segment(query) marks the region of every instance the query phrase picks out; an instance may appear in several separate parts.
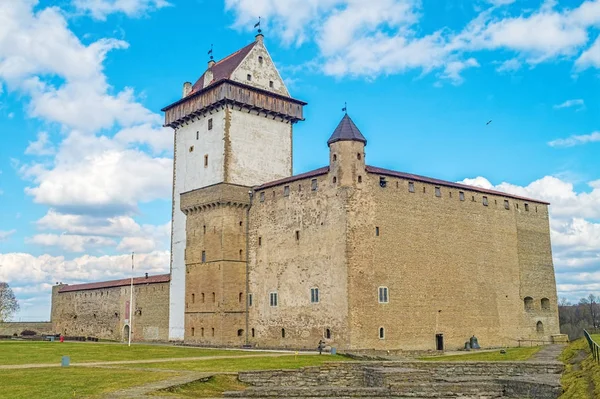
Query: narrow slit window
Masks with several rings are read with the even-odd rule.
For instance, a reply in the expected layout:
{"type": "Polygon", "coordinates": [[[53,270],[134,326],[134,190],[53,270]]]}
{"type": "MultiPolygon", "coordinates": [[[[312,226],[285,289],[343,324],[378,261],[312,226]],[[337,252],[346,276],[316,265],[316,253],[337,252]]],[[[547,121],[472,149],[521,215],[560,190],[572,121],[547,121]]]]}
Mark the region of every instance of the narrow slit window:
{"type": "Polygon", "coordinates": [[[269,87],[272,88],[274,88],[274,82],[272,81],[269,82],[269,87]]]}
{"type": "Polygon", "coordinates": [[[378,301],[379,299],[379,303],[388,303],[389,301],[388,292],[388,288],[386,287],[379,287],[378,292],[379,296],[378,301]]]}
{"type": "Polygon", "coordinates": [[[253,327],[251,330],[251,335],[254,339],[255,335],[255,330],[253,327]]]}
{"type": "Polygon", "coordinates": [[[336,184],[337,182],[337,177],[334,176],[333,179],[333,184],[336,184]]]}
{"type": "Polygon", "coordinates": [[[212,130],[213,128],[213,120],[214,119],[210,118],[208,120],[208,130],[212,130]]]}
{"type": "Polygon", "coordinates": [[[254,294],[250,293],[248,295],[248,305],[250,308],[253,304],[253,295],[254,294]]]}
{"type": "Polygon", "coordinates": [[[199,138],[199,131],[197,131],[196,134],[196,140],[200,139],[199,138]]]}
{"type": "Polygon", "coordinates": [[[525,203],[524,205],[525,211],[527,211],[528,213],[529,209],[529,204],[525,203]]]}
{"type": "Polygon", "coordinates": [[[361,153],[357,153],[357,159],[360,160],[362,159],[362,157],[361,153]]]}
{"type": "Polygon", "coordinates": [[[215,334],[215,329],[213,326],[212,331],[212,335],[214,338],[215,334]]]}
{"type": "Polygon", "coordinates": [[[201,337],[204,337],[204,329],[202,326],[201,331],[201,337]]]}
{"type": "Polygon", "coordinates": [[[251,81],[252,79],[252,78],[251,74],[247,74],[247,81],[251,81]]]}
{"type": "Polygon", "coordinates": [[[206,251],[203,250],[201,253],[201,262],[204,263],[206,262],[206,251]]]}
{"type": "Polygon", "coordinates": [[[195,334],[195,329],[193,326],[191,329],[191,336],[194,336],[195,334]]]}
{"type": "Polygon", "coordinates": [[[379,330],[379,339],[384,339],[385,337],[385,332],[384,327],[380,327],[379,330]]]}
{"type": "Polygon", "coordinates": [[[204,157],[204,167],[208,167],[208,154],[205,154],[204,157]]]}
{"type": "Polygon", "coordinates": [[[464,192],[460,191],[459,193],[459,197],[460,201],[465,201],[465,196],[464,192]]]}
{"type": "Polygon", "coordinates": [[[332,158],[333,162],[337,161],[337,155],[335,154],[334,153],[332,158]]]}
{"type": "Polygon", "coordinates": [[[262,244],[262,237],[258,237],[258,245],[261,246],[262,244]]]}
{"type": "Polygon", "coordinates": [[[311,288],[311,303],[319,303],[319,289],[317,288],[311,288]]]}
{"type": "Polygon", "coordinates": [[[282,338],[285,338],[285,330],[283,327],[281,330],[281,334],[282,338]]]}
{"type": "Polygon", "coordinates": [[[301,231],[297,230],[295,232],[295,237],[297,241],[300,239],[300,232],[301,231]]]}
{"type": "Polygon", "coordinates": [[[508,210],[510,209],[509,201],[508,200],[504,200],[504,208],[508,210]]]}
{"type": "Polygon", "coordinates": [[[195,303],[195,294],[190,295],[192,296],[192,303],[195,303]]]}
{"type": "Polygon", "coordinates": [[[241,303],[243,298],[243,293],[240,292],[238,298],[238,302],[241,303]]]}
{"type": "Polygon", "coordinates": [[[435,187],[435,196],[437,197],[441,197],[441,191],[440,187],[435,187]]]}
{"type": "Polygon", "coordinates": [[[379,236],[380,232],[379,227],[375,227],[375,236],[379,236]]]}
{"type": "Polygon", "coordinates": [[[214,291],[212,294],[212,300],[214,304],[216,301],[216,295],[214,291]]]}
{"type": "Polygon", "coordinates": [[[260,202],[264,202],[265,198],[265,193],[263,192],[261,192],[259,196],[260,200],[260,202]]]}
{"type": "Polygon", "coordinates": [[[484,206],[488,206],[488,198],[487,196],[483,196],[483,204],[484,206]]]}
{"type": "Polygon", "coordinates": [[[317,179],[312,179],[311,182],[311,189],[312,191],[316,191],[317,189],[317,179]]]}
{"type": "Polygon", "coordinates": [[[287,197],[289,196],[290,192],[290,186],[288,185],[289,186],[284,186],[284,196],[287,197]]]}
{"type": "Polygon", "coordinates": [[[273,307],[277,307],[278,305],[278,296],[277,292],[271,292],[270,295],[270,306],[273,307]]]}
{"type": "Polygon", "coordinates": [[[414,182],[409,182],[408,185],[408,191],[412,193],[416,192],[415,191],[415,187],[414,182]]]}
{"type": "Polygon", "coordinates": [[[206,234],[206,225],[204,225],[203,228],[203,234],[206,234]]]}
{"type": "Polygon", "coordinates": [[[205,294],[203,293],[201,293],[201,299],[202,303],[205,303],[205,294]]]}
{"type": "Polygon", "coordinates": [[[362,183],[362,177],[360,174],[358,177],[358,183],[362,183]]]}

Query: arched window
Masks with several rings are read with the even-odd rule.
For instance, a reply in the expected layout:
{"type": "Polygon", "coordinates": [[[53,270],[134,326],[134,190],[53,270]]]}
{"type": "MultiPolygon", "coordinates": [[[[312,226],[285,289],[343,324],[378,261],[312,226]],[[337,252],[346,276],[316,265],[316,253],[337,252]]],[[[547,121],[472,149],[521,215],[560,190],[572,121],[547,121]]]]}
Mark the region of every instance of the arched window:
{"type": "Polygon", "coordinates": [[[193,326],[191,329],[191,336],[194,336],[195,334],[195,329],[193,326]]]}
{"type": "Polygon", "coordinates": [[[337,179],[334,175],[333,180],[334,185],[336,182],[337,184],[337,179]]]}
{"type": "Polygon", "coordinates": [[[242,302],[243,294],[244,293],[239,293],[239,297],[238,300],[240,304],[242,302]]]}
{"type": "Polygon", "coordinates": [[[201,331],[201,336],[204,337],[204,329],[202,326],[201,331]]]}
{"type": "Polygon", "coordinates": [[[195,294],[192,294],[192,303],[195,303],[195,294]]]}
{"type": "Polygon", "coordinates": [[[532,311],[534,307],[533,302],[533,298],[531,297],[525,297],[524,300],[524,305],[525,311],[532,311]]]}
{"type": "Polygon", "coordinates": [[[212,295],[212,299],[213,303],[216,302],[216,295],[213,291],[212,295]]]}
{"type": "Polygon", "coordinates": [[[540,321],[538,321],[536,325],[536,331],[539,333],[543,333],[544,331],[543,323],[540,321]]]}
{"type": "Polygon", "coordinates": [[[384,339],[385,337],[385,332],[384,327],[380,327],[379,330],[379,339],[384,339]]]}
{"type": "Polygon", "coordinates": [[[238,329],[237,332],[237,336],[239,337],[243,336],[243,334],[244,330],[242,329],[238,329]]]}
{"type": "Polygon", "coordinates": [[[550,302],[548,298],[542,298],[541,301],[541,308],[544,310],[550,310],[550,302]]]}
{"type": "Polygon", "coordinates": [[[357,153],[357,159],[360,160],[361,160],[362,157],[360,153],[357,153]]]}
{"type": "Polygon", "coordinates": [[[328,327],[328,329],[326,329],[325,334],[325,338],[327,339],[331,339],[331,331],[328,327]]]}
{"type": "Polygon", "coordinates": [[[201,298],[203,304],[205,301],[205,294],[203,293],[201,293],[201,298]]]}
{"type": "Polygon", "coordinates": [[[215,330],[216,329],[212,328],[212,335],[214,338],[215,334],[215,330]]]}
{"type": "Polygon", "coordinates": [[[335,162],[337,159],[337,155],[335,154],[333,154],[333,161],[335,162]]]}
{"type": "Polygon", "coordinates": [[[282,338],[285,338],[285,329],[283,328],[282,327],[281,332],[282,338]]]}

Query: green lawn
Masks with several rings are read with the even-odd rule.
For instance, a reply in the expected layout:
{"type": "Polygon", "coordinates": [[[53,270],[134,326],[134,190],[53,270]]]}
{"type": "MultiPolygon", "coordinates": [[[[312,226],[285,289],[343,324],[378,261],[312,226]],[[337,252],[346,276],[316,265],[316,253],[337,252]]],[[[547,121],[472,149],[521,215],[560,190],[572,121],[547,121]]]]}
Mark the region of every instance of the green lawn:
{"type": "Polygon", "coordinates": [[[238,380],[236,375],[217,375],[207,379],[206,381],[197,381],[175,387],[157,391],[151,394],[156,396],[167,397],[172,396],[178,398],[208,398],[221,397],[225,391],[230,391],[243,390],[248,386],[238,380]]]}
{"type": "Polygon", "coordinates": [[[98,368],[71,367],[65,368],[14,369],[8,370],[0,370],[0,399],[21,399],[42,398],[47,399],[96,398],[105,393],[169,378],[177,375],[177,373],[161,372],[148,372],[128,370],[117,370],[98,368]]]}
{"type": "Polygon", "coordinates": [[[229,359],[188,361],[162,363],[147,363],[136,365],[123,365],[123,367],[136,367],[153,368],[175,370],[191,370],[205,372],[232,372],[252,370],[281,369],[290,369],[299,368],[307,366],[317,366],[326,362],[339,361],[347,361],[352,359],[339,355],[302,355],[292,356],[268,357],[240,358],[233,360],[229,359]]]}
{"type": "Polygon", "coordinates": [[[207,349],[191,347],[180,347],[160,345],[133,345],[129,348],[126,344],[104,343],[44,342],[30,342],[0,341],[0,365],[27,364],[34,363],[39,364],[60,363],[63,355],[71,356],[71,362],[75,363],[103,361],[136,360],[214,356],[227,356],[256,354],[256,352],[228,350],[207,349]]]}
{"type": "Polygon", "coordinates": [[[465,354],[427,357],[420,358],[420,360],[435,361],[522,361],[527,360],[537,352],[542,349],[542,346],[537,346],[533,347],[507,348],[505,354],[500,353],[500,349],[494,351],[484,352],[465,352],[465,354]]]}

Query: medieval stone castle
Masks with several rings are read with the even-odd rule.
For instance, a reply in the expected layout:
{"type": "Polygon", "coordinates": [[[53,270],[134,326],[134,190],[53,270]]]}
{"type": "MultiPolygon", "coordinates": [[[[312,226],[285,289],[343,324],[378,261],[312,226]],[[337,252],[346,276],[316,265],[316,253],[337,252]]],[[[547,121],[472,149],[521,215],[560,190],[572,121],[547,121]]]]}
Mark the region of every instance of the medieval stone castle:
{"type": "Polygon", "coordinates": [[[303,120],[303,102],[291,97],[259,35],[254,42],[218,62],[210,61],[204,74],[194,84],[184,83],[182,99],[165,108],[165,125],[174,129],[175,141],[173,189],[171,275],[136,278],[133,312],[129,313],[129,280],[54,287],[52,318],[54,331],[70,335],[89,335],[117,339],[125,338],[131,325],[134,340],[182,340],[188,343],[216,346],[250,346],[276,348],[315,348],[319,340],[343,350],[372,349],[457,349],[474,334],[482,346],[516,346],[519,339],[549,340],[559,332],[556,288],[551,252],[547,203],[503,193],[375,167],[365,163],[366,137],[346,114],[328,140],[330,154],[326,166],[300,175],[292,175],[292,137],[294,124],[303,120]]]}

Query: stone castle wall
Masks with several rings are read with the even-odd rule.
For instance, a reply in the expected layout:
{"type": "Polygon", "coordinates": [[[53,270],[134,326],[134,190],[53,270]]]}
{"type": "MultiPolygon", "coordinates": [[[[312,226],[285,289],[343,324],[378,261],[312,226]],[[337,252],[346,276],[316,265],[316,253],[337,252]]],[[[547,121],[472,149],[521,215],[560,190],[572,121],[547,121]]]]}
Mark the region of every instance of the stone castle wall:
{"type": "MultiPolygon", "coordinates": [[[[130,287],[125,286],[65,292],[58,292],[64,285],[53,286],[52,311],[52,321],[53,331],[68,336],[89,336],[114,340],[126,340],[128,336],[127,317],[129,311],[130,287]]],[[[149,284],[135,284],[134,289],[133,319],[132,340],[137,341],[168,341],[169,282],[149,284]]]]}
{"type": "Polygon", "coordinates": [[[22,332],[26,330],[33,331],[39,334],[45,334],[53,332],[51,322],[0,322],[0,336],[4,335],[8,335],[12,336],[15,335],[20,336],[22,332]]]}

